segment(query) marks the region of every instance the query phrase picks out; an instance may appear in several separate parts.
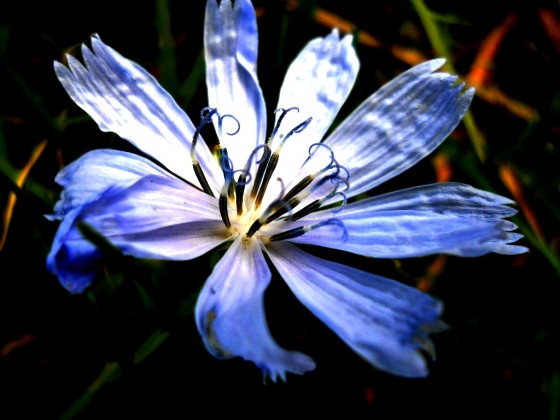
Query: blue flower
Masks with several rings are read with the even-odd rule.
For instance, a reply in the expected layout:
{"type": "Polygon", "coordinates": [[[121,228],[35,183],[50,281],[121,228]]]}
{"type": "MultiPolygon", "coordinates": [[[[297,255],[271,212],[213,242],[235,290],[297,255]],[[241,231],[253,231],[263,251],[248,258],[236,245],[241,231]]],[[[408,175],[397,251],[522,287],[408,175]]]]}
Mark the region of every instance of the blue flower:
{"type": "Polygon", "coordinates": [[[266,256],[299,300],[359,355],[378,368],[396,375],[420,377],[428,374],[422,351],[435,355],[429,334],[445,327],[440,318],[442,304],[430,296],[398,282],[311,255],[299,246],[317,245],[373,258],[401,258],[443,253],[461,256],[477,256],[489,253],[520,254],[527,248],[512,244],[522,236],[513,232],[517,226],[504,219],[515,214],[509,199],[459,183],[431,184],[362,199],[361,195],[406,170],[433,151],[455,128],[470,105],[474,92],[457,83],[457,77],[437,71],[445,62],[438,58],[413,67],[374,93],[331,133],[325,135],[355,82],[359,64],[349,36],[340,38],[337,31],[309,42],[289,67],[281,90],[273,124],[267,127],[267,112],[257,77],[257,28],[254,10],[249,0],[208,0],[204,33],[209,108],[204,109],[196,125],[147,71],[117,53],[95,36],[81,49],[85,66],[72,56],[67,56],[68,66],[54,62],[56,75],[74,102],[93,118],[101,130],[118,134],[153,160],[132,153],[105,149],[91,151],[62,170],[55,180],[64,188],[51,219],[61,220],[47,263],[49,269],[71,293],[79,293],[89,286],[100,269],[101,252],[82,235],[84,224],[96,230],[128,256],[169,260],[192,260],[226,243],[229,247],[208,278],[198,298],[195,311],[197,327],[209,352],[218,358],[241,357],[257,364],[270,379],[285,378],[286,372],[302,374],[316,367],[310,356],[281,348],[270,336],[262,298],[272,276],[266,256]],[[206,124],[213,124],[220,144],[215,157],[200,134],[206,124]]]}

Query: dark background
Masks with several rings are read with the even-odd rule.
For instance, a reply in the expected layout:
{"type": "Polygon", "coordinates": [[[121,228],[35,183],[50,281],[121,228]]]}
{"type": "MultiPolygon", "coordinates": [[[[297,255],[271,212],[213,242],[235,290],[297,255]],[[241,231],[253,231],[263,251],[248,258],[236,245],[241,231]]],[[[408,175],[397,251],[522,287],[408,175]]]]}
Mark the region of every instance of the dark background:
{"type": "MultiPolygon", "coordinates": [[[[406,379],[387,375],[364,362],[300,305],[277,275],[266,295],[267,314],[273,334],[281,345],[306,352],[316,360],[318,369],[300,377],[289,374],[287,383],[263,383],[261,373],[253,364],[237,359],[220,362],[205,351],[192,318],[193,299],[220,253],[214,253],[193,262],[169,263],[131,260],[110,252],[106,255],[106,272],[85,295],[70,296],[46,270],[44,262],[57,226],[42,216],[49,213],[60,192],[53,179],[60,168],[90,149],[102,147],[130,148],[113,135],[101,133],[87,115],[74,106],[54,76],[51,64],[66,52],[79,55],[79,46],[95,33],[116,50],[150,70],[193,117],[206,105],[203,66],[200,59],[205,1],[159,1],[119,2],[103,0],[92,3],[11,1],[0,6],[0,208],[5,215],[11,192],[17,196],[5,243],[0,251],[0,418],[58,417],[99,418],[140,415],[167,418],[220,414],[250,416],[343,414],[348,418],[402,419],[410,417],[439,419],[480,418],[560,419],[560,308],[559,208],[560,70],[560,7],[558,2],[426,1],[457,74],[474,84],[473,67],[485,69],[471,110],[473,119],[486,142],[484,160],[476,155],[471,132],[462,124],[437,152],[375,192],[449,179],[463,182],[517,199],[520,212],[514,219],[526,238],[519,242],[532,250],[521,256],[490,255],[474,259],[436,256],[409,260],[372,260],[331,252],[313,252],[425,289],[444,301],[450,331],[434,336],[438,357],[427,379],[406,379]],[[45,145],[20,189],[15,177],[46,139],[45,145]],[[482,67],[474,66],[482,56],[482,67]]],[[[410,1],[261,1],[256,1],[260,34],[259,77],[271,112],[287,66],[309,39],[329,33],[331,21],[338,26],[349,24],[357,36],[356,48],[362,64],[357,84],[341,113],[342,118],[378,87],[422,59],[442,55],[410,1]]]]}

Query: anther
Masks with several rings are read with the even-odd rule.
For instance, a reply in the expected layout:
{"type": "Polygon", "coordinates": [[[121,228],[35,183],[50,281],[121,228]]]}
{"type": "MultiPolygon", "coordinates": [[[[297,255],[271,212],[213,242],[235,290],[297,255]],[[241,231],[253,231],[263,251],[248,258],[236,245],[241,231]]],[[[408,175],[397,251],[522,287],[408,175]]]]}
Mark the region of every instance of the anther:
{"type": "MultiPolygon", "coordinates": [[[[294,134],[302,132],[309,124],[312,120],[312,116],[295,127],[285,136],[268,161],[268,163],[265,168],[260,185],[258,185],[258,190],[254,189],[257,187],[257,182],[255,182],[252,193],[257,190],[254,204],[255,208],[258,208],[262,202],[264,195],[273,172],[277,166],[281,149],[287,140],[289,138],[294,134]]],[[[296,108],[291,108],[283,112],[275,129],[277,131],[279,124],[287,112],[293,109],[298,109],[296,108]]],[[[257,180],[260,180],[258,174],[257,175],[257,180]]]]}
{"type": "Polygon", "coordinates": [[[338,165],[334,165],[335,163],[334,153],[330,147],[321,143],[316,143],[311,145],[309,149],[309,154],[312,155],[312,148],[315,147],[317,148],[321,146],[326,148],[330,152],[331,160],[324,168],[318,171],[313,174],[306,176],[300,181],[288,192],[284,198],[285,200],[289,200],[309,186],[315,179],[325,172],[331,169],[336,168],[336,173],[338,173],[339,167],[338,165]]]}
{"type": "Polygon", "coordinates": [[[311,225],[306,225],[291,229],[277,234],[271,235],[268,239],[269,242],[291,239],[302,235],[308,232],[324,226],[331,225],[336,225],[342,228],[343,231],[342,240],[346,242],[348,235],[345,225],[340,220],[336,219],[328,219],[328,220],[311,225]]]}
{"type": "Polygon", "coordinates": [[[347,200],[346,195],[342,192],[338,190],[341,184],[345,185],[347,190],[349,186],[347,179],[342,179],[338,174],[340,172],[337,165],[335,175],[320,179],[311,189],[306,191],[305,197],[301,197],[301,201],[321,188],[330,180],[332,186],[327,194],[321,198],[315,200],[305,206],[290,217],[290,220],[297,220],[313,212],[320,210],[322,205],[328,200],[337,195],[342,195],[343,204],[336,210],[334,212],[338,211],[346,204],[347,200]]]}
{"type": "Polygon", "coordinates": [[[279,149],[276,149],[275,151],[269,159],[263,174],[262,176],[262,180],[259,187],[255,200],[254,207],[258,208],[262,202],[263,197],[265,192],[267,188],[271,177],[278,163],[279,157],[279,149]]]}
{"type": "Polygon", "coordinates": [[[252,224],[246,234],[248,237],[252,237],[261,227],[269,223],[284,214],[291,211],[293,207],[298,205],[300,201],[294,200],[290,202],[286,202],[282,200],[277,200],[270,204],[266,211],[264,211],[260,217],[256,220],[252,224]]]}
{"type": "Polygon", "coordinates": [[[259,164],[256,175],[254,184],[250,194],[251,201],[255,199],[262,181],[271,156],[271,150],[267,145],[264,150],[263,155],[257,163],[259,164]]]}
{"type": "Polygon", "coordinates": [[[220,214],[225,226],[228,228],[231,227],[231,223],[229,219],[228,208],[228,198],[233,198],[233,194],[235,194],[235,190],[233,186],[233,177],[234,173],[231,161],[227,155],[227,151],[224,147],[224,149],[220,149],[220,154],[219,158],[224,175],[225,182],[220,193],[219,202],[219,206],[220,214]]]}
{"type": "MultiPolygon", "coordinates": [[[[259,185],[257,184],[260,183],[259,175],[262,179],[262,175],[264,172],[265,166],[260,165],[263,161],[267,160],[270,155],[270,149],[268,145],[261,145],[256,148],[252,152],[248,159],[244,169],[238,179],[236,187],[236,200],[237,214],[240,215],[243,213],[243,200],[245,187],[250,181],[250,173],[251,165],[252,161],[256,155],[257,151],[262,148],[264,149],[263,156],[259,159],[255,161],[259,166],[256,178],[257,180],[254,185],[259,185]]],[[[250,198],[254,199],[254,195],[250,198]]],[[[255,186],[254,187],[255,193],[256,194],[255,186]]]]}

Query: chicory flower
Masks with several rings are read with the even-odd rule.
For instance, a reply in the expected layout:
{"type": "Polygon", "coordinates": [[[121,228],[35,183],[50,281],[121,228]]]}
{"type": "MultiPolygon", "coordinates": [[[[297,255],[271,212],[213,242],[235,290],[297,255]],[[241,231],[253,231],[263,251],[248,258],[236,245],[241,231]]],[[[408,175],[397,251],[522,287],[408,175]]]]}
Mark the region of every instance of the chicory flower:
{"type": "Polygon", "coordinates": [[[99,271],[101,252],[82,235],[84,224],[92,228],[129,256],[167,260],[192,260],[222,245],[230,245],[208,278],[198,298],[195,310],[197,328],[209,352],[218,358],[241,357],[257,364],[270,379],[285,378],[286,372],[302,374],[316,367],[310,356],[281,348],[272,338],[267,325],[262,297],[272,277],[267,257],[296,296],[359,355],[381,370],[408,377],[426,376],[427,366],[421,350],[434,355],[429,333],[443,329],[440,301],[404,284],[309,254],[303,247],[315,245],[374,258],[401,258],[443,253],[462,256],[477,256],[489,253],[519,254],[527,248],[511,244],[521,237],[507,218],[515,213],[509,199],[459,183],[435,183],[359,200],[359,195],[396,176],[433,151],[456,128],[475,94],[457,81],[457,77],[439,71],[445,60],[435,59],[411,68],[368,98],[329,135],[325,135],[355,82],[359,65],[350,36],[340,37],[337,31],[309,42],[288,68],[271,125],[267,126],[267,111],[257,76],[257,27],[255,13],[249,0],[207,1],[204,38],[209,103],[196,125],[149,73],[93,36],[90,47],[82,46],[84,65],[68,54],[68,66],[55,62],[55,74],[74,102],[93,118],[101,130],[116,133],[152,159],[122,151],[103,149],[91,151],[63,169],[55,179],[64,189],[51,218],[61,220],[46,264],[69,292],[79,293],[89,286],[99,271]],[[200,131],[212,123],[219,140],[218,153],[213,156],[200,131]]]}

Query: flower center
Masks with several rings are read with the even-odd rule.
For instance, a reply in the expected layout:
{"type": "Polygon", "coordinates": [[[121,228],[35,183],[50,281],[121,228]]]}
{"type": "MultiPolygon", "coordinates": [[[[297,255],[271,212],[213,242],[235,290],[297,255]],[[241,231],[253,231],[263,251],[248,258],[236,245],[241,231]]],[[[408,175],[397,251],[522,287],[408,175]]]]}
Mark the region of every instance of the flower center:
{"type": "MultiPolygon", "coordinates": [[[[302,166],[294,169],[301,176],[296,176],[286,187],[282,179],[273,176],[280,160],[283,147],[286,141],[305,130],[313,119],[310,117],[291,129],[284,135],[277,135],[287,113],[300,110],[294,107],[287,109],[280,108],[274,112],[280,113],[275,126],[267,142],[255,148],[249,156],[244,168],[234,168],[226,149],[219,146],[218,159],[224,175],[224,182],[218,198],[220,214],[225,226],[233,234],[242,234],[247,240],[258,238],[265,243],[293,238],[326,224],[335,224],[343,226],[341,222],[334,218],[312,224],[294,223],[313,212],[335,206],[338,201],[345,205],[346,197],[340,188],[348,188],[349,171],[337,162],[331,149],[322,143],[315,143],[308,150],[309,156],[302,166]],[[270,190],[278,191],[278,188],[269,188],[274,181],[280,183],[280,193],[275,197],[271,197],[270,190]],[[272,150],[273,142],[277,136],[280,140],[272,150]],[[333,199],[338,195],[342,196],[340,200],[333,199]]],[[[222,121],[226,118],[232,118],[237,124],[237,130],[225,134],[230,135],[238,134],[240,127],[239,121],[232,115],[219,115],[215,109],[205,108],[201,114],[202,120],[195,133],[192,144],[191,155],[195,172],[203,190],[210,195],[214,195],[197,160],[194,150],[201,128],[215,116],[218,120],[218,137],[222,135],[222,121]]]]}

